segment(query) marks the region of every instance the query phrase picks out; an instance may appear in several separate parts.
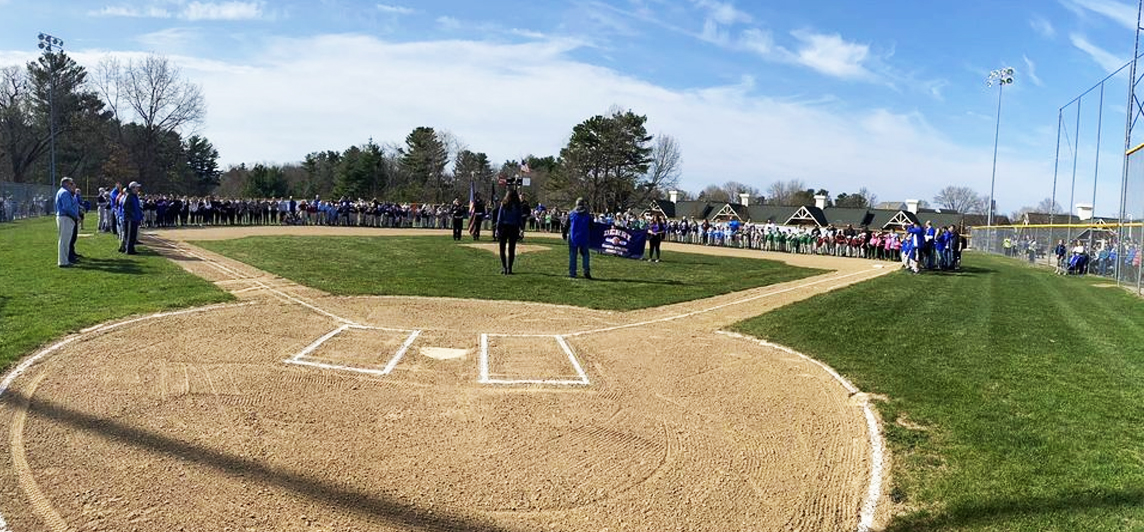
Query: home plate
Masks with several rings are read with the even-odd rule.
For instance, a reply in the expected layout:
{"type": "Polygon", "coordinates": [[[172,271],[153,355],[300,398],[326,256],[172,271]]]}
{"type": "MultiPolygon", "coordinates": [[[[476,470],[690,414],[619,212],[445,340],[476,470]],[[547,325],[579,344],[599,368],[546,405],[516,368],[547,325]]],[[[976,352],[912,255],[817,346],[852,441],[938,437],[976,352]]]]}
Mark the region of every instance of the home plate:
{"type": "Polygon", "coordinates": [[[463,359],[467,354],[469,350],[465,349],[444,348],[436,347],[420,347],[420,353],[424,356],[438,360],[442,360],[463,359]]]}

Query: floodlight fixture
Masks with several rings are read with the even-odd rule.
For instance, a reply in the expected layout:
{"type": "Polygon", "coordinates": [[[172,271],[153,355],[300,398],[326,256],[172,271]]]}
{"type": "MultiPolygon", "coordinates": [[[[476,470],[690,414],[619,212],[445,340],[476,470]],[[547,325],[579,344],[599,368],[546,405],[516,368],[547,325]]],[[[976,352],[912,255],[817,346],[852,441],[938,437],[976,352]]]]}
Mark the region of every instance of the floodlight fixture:
{"type": "MultiPolygon", "coordinates": [[[[994,214],[994,198],[996,174],[998,146],[1002,96],[1004,86],[1014,83],[1015,79],[1015,70],[1011,67],[1005,67],[997,70],[992,70],[986,80],[988,87],[998,86],[998,101],[995,130],[995,139],[991,182],[988,209],[987,224],[990,228],[992,234],[992,229],[994,214]]],[[[992,239],[990,236],[990,245],[992,245],[992,239]]]]}

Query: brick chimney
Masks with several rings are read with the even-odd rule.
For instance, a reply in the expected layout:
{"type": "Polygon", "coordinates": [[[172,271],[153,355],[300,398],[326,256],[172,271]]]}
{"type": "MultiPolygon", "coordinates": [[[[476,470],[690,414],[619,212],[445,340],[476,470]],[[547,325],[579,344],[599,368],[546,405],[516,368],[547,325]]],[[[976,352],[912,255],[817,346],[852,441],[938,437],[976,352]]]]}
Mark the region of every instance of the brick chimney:
{"type": "Polygon", "coordinates": [[[679,191],[675,190],[672,190],[668,192],[670,202],[675,203],[677,203],[679,194],[679,191]]]}
{"type": "Polygon", "coordinates": [[[906,211],[916,214],[918,213],[919,205],[920,201],[916,199],[907,199],[905,203],[906,203],[906,211]]]}
{"type": "Polygon", "coordinates": [[[827,196],[823,195],[815,195],[814,198],[815,202],[815,206],[819,209],[826,209],[827,196]]]}
{"type": "Polygon", "coordinates": [[[744,206],[748,206],[749,204],[750,194],[746,193],[741,193],[739,194],[738,195],[740,200],[740,204],[744,206]]]}

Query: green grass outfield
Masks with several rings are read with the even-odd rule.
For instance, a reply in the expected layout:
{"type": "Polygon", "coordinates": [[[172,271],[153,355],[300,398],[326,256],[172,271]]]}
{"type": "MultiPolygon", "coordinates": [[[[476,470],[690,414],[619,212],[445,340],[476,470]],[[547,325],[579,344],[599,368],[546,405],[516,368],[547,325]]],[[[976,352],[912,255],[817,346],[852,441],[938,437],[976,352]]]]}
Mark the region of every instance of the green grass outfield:
{"type": "Polygon", "coordinates": [[[1010,260],[973,254],[965,259],[969,266],[962,274],[914,276],[898,273],[810,299],[735,325],[738,331],[785,344],[832,365],[864,391],[887,396],[879,405],[894,456],[892,497],[906,508],[889,529],[897,531],[1144,531],[1144,301],[1117,288],[1095,287],[1106,279],[1066,278],[1010,260]]]}
{"type": "MultiPolygon", "coordinates": [[[[185,272],[176,265],[141,246],[139,255],[131,257],[117,253],[118,243],[113,235],[98,234],[77,239],[77,252],[87,258],[74,267],[62,270],[56,266],[57,234],[54,218],[43,218],[0,225],[0,371],[8,369],[14,361],[53,339],[89,326],[131,315],[229,301],[232,297],[208,282],[185,272]]],[[[89,216],[85,233],[94,233],[95,217],[89,216]]]]}
{"type": "Polygon", "coordinates": [[[629,310],[660,306],[809,277],[824,272],[761,259],[725,257],[685,253],[665,253],[663,262],[653,263],[593,254],[591,263],[594,280],[568,278],[568,248],[564,242],[530,237],[526,244],[542,246],[547,250],[518,254],[513,276],[502,276],[498,254],[464,245],[473,241],[453,242],[450,235],[407,237],[266,237],[194,242],[197,245],[293,281],[337,295],[395,295],[461,297],[494,300],[521,300],[609,310],[629,310]]]}

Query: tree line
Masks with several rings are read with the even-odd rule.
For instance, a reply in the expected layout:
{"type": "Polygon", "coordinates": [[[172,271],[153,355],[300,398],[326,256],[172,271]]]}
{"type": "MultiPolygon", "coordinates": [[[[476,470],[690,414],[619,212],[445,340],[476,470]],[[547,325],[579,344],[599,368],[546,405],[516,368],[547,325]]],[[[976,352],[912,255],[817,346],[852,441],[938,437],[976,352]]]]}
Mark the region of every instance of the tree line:
{"type": "Polygon", "coordinates": [[[184,137],[205,119],[205,102],[200,88],[183,77],[179,68],[163,56],[155,55],[123,62],[108,55],[91,72],[62,51],[47,52],[27,64],[0,68],[0,180],[18,183],[48,184],[53,121],[58,176],[96,177],[99,183],[145,181],[151,189],[180,194],[207,194],[219,186],[218,152],[207,138],[194,134],[184,137]]]}

